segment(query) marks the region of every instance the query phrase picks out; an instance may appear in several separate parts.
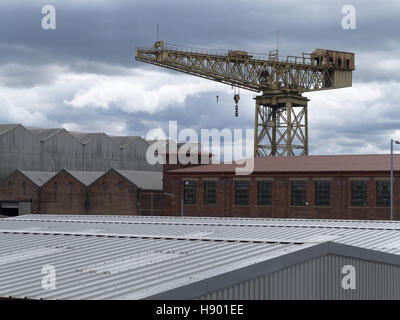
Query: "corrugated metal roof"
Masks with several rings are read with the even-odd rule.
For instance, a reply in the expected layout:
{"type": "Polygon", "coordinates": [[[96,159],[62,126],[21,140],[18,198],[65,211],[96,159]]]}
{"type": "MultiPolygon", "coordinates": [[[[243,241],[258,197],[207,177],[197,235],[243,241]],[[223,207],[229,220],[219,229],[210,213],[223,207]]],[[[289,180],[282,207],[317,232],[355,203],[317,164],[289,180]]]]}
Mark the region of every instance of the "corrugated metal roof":
{"type": "Polygon", "coordinates": [[[105,174],[105,172],[87,171],[73,171],[64,169],[69,173],[79,181],[83,183],[84,185],[88,186],[103,175],[105,174]]]}
{"type": "Polygon", "coordinates": [[[125,147],[128,145],[136,142],[142,138],[138,136],[110,136],[110,138],[116,142],[120,147],[125,147]]]}
{"type": "Polygon", "coordinates": [[[31,171],[19,170],[20,172],[33,182],[36,186],[40,187],[49,180],[56,175],[56,172],[35,171],[31,171]]]}
{"type": "MultiPolygon", "coordinates": [[[[343,172],[386,171],[387,173],[390,169],[390,154],[372,154],[370,155],[330,155],[308,156],[284,157],[259,157],[249,160],[254,160],[254,172],[343,172]]],[[[241,166],[234,164],[217,164],[197,166],[183,169],[170,170],[171,173],[210,173],[227,172],[234,173],[236,168],[241,166]]],[[[400,171],[400,154],[394,155],[394,170],[400,171]]]]}
{"type": "Polygon", "coordinates": [[[63,234],[117,236],[175,239],[207,240],[222,241],[272,242],[287,243],[319,243],[329,241],[388,252],[400,251],[400,222],[380,221],[315,220],[299,219],[254,219],[202,218],[116,216],[68,216],[46,215],[27,215],[8,219],[0,224],[0,231],[15,231],[22,228],[32,232],[43,233],[58,233],[63,234]]]}
{"type": "Polygon", "coordinates": [[[2,135],[6,133],[19,125],[20,124],[0,124],[0,135],[2,135]]]}
{"type": "Polygon", "coordinates": [[[123,176],[131,182],[140,188],[146,190],[162,191],[163,187],[163,172],[138,171],[126,170],[120,170],[116,169],[114,170],[123,176]]]}
{"type": "Polygon", "coordinates": [[[200,218],[116,216],[82,216],[27,215],[0,220],[0,296],[5,297],[56,299],[137,299],[149,297],[206,279],[315,246],[328,241],[400,255],[400,222],[372,221],[277,219],[200,218]],[[57,290],[44,290],[41,286],[41,268],[47,264],[54,265],[57,273],[57,290]]]}
{"type": "Polygon", "coordinates": [[[79,132],[69,131],[69,133],[81,142],[81,143],[86,144],[94,140],[98,137],[102,135],[106,135],[103,133],[89,133],[79,132]]]}
{"type": "Polygon", "coordinates": [[[222,242],[179,239],[168,240],[151,238],[147,239],[135,238],[82,236],[47,234],[40,233],[36,234],[22,228],[14,233],[0,232],[0,261],[4,261],[0,266],[0,296],[40,299],[140,299],[244,267],[282,255],[312,246],[308,244],[300,245],[245,242],[222,242]],[[56,290],[46,290],[41,287],[41,268],[48,263],[56,268],[56,290]]]}
{"type": "Polygon", "coordinates": [[[60,133],[61,132],[66,130],[62,128],[51,128],[47,129],[35,128],[27,127],[25,128],[29,131],[39,139],[39,140],[43,141],[48,139],[56,134],[60,133]]]}

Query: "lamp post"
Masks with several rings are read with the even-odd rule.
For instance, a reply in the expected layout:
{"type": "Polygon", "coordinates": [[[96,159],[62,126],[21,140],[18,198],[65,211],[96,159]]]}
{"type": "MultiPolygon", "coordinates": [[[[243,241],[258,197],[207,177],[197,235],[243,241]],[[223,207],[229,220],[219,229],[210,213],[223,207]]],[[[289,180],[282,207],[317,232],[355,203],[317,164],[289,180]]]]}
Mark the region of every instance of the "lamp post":
{"type": "Polygon", "coordinates": [[[400,141],[391,139],[391,145],[390,168],[390,220],[393,220],[393,143],[400,144],[400,141]]]}

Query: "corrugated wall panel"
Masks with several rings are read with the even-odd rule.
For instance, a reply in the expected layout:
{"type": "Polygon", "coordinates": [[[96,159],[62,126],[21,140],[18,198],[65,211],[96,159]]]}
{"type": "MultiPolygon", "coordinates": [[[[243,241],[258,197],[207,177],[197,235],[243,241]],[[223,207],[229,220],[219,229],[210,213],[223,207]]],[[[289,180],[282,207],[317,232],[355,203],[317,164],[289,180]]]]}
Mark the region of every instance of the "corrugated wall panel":
{"type": "Polygon", "coordinates": [[[297,299],[302,300],[317,299],[357,300],[361,299],[376,300],[400,299],[400,267],[392,265],[334,255],[327,255],[297,265],[253,279],[205,295],[197,298],[203,300],[217,300],[226,299],[231,300],[242,299],[246,300],[261,299],[279,299],[288,300],[297,299]],[[341,284],[344,276],[341,271],[344,265],[354,266],[356,273],[356,289],[343,289],[341,284]]]}
{"type": "Polygon", "coordinates": [[[18,125],[0,136],[0,181],[8,176],[17,169],[33,171],[58,171],[64,168],[71,170],[84,171],[82,170],[97,171],[106,171],[112,168],[132,170],[151,171],[162,171],[162,165],[149,165],[146,159],[147,144],[141,137],[122,150],[113,140],[106,135],[101,135],[95,140],[85,145],[75,138],[67,130],[62,130],[42,142],[39,137],[34,135],[22,125],[18,125]]]}
{"type": "Polygon", "coordinates": [[[352,84],[352,71],[350,71],[336,70],[334,73],[334,87],[337,88],[350,87],[352,84]]]}
{"type": "Polygon", "coordinates": [[[22,126],[18,125],[9,131],[0,136],[0,181],[8,176],[18,168],[25,168],[25,170],[40,170],[41,161],[40,152],[40,144],[31,133],[22,126]]]}

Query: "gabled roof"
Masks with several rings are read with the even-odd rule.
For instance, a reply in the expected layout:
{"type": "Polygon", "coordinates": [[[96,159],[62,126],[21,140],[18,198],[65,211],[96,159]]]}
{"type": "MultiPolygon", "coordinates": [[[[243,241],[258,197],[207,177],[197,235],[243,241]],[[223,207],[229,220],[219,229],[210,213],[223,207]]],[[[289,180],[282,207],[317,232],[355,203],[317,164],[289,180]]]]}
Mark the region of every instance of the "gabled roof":
{"type": "MultiPolygon", "coordinates": [[[[329,155],[307,156],[269,157],[260,157],[248,160],[254,160],[254,168],[253,172],[266,173],[299,172],[378,172],[376,171],[387,172],[390,170],[390,154],[370,154],[368,155],[329,155]]],[[[231,164],[223,164],[217,164],[197,166],[183,169],[170,170],[171,173],[219,173],[221,172],[234,173],[236,168],[244,166],[233,163],[231,164]]],[[[400,171],[400,154],[394,155],[394,170],[400,171]]]]}
{"type": "Polygon", "coordinates": [[[56,175],[56,172],[36,171],[29,171],[17,170],[20,172],[24,175],[30,180],[37,186],[40,187],[46,183],[49,180],[56,175]]]}
{"type": "Polygon", "coordinates": [[[54,128],[44,129],[27,127],[25,128],[32,133],[34,135],[40,140],[43,141],[48,139],[58,133],[65,130],[66,129],[60,128],[54,128]]]}
{"type": "Polygon", "coordinates": [[[0,124],[0,135],[2,135],[6,133],[16,127],[20,125],[18,124],[0,124]]]}
{"type": "MultiPolygon", "coordinates": [[[[68,132],[83,144],[86,144],[91,142],[102,136],[107,137],[105,138],[110,139],[110,137],[106,134],[102,132],[95,133],[91,133],[79,132],[70,131],[68,132]]],[[[111,139],[111,141],[116,142],[111,139]]]]}
{"type": "Polygon", "coordinates": [[[74,171],[63,169],[70,174],[79,181],[86,186],[88,186],[103,175],[104,175],[105,172],[85,171],[74,171]]]}
{"type": "Polygon", "coordinates": [[[116,173],[117,172],[141,189],[147,190],[162,191],[163,187],[163,172],[140,171],[124,170],[119,170],[115,169],[116,173]]]}
{"type": "Polygon", "coordinates": [[[115,143],[121,147],[124,147],[128,145],[136,142],[139,140],[144,140],[139,136],[110,136],[111,139],[115,141],[115,143]]]}

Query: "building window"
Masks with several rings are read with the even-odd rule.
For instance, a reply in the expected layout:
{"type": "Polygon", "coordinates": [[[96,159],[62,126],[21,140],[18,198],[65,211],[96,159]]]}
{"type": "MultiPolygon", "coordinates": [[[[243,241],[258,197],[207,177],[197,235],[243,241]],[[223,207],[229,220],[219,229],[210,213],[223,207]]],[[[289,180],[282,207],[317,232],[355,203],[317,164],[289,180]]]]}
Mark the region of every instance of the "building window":
{"type": "Polygon", "coordinates": [[[330,181],[315,181],[315,206],[330,206],[330,197],[331,185],[330,181]]]}
{"type": "Polygon", "coordinates": [[[272,182],[270,181],[258,181],[258,205],[264,205],[268,206],[272,205],[272,196],[271,198],[272,182]]]}
{"type": "Polygon", "coordinates": [[[195,205],[196,203],[196,181],[192,180],[188,180],[184,181],[184,204],[187,205],[195,205]]]}
{"type": "Polygon", "coordinates": [[[54,200],[57,200],[57,196],[58,184],[59,183],[55,182],[53,184],[54,198],[54,200]]]}
{"type": "Polygon", "coordinates": [[[378,181],[376,182],[377,194],[377,207],[390,207],[390,181],[378,181]]]}
{"type": "Polygon", "coordinates": [[[292,196],[292,200],[291,202],[292,206],[305,206],[307,205],[306,200],[306,195],[307,181],[300,180],[298,181],[291,181],[291,185],[292,193],[291,191],[292,196]]]}
{"type": "Polygon", "coordinates": [[[102,188],[104,192],[105,191],[107,190],[107,183],[105,180],[102,184],[102,188]]]}
{"type": "Polygon", "coordinates": [[[22,183],[23,195],[26,196],[26,192],[27,184],[25,181],[22,183]]]}
{"type": "Polygon", "coordinates": [[[351,205],[354,207],[366,207],[367,205],[367,181],[352,181],[351,184],[351,205]]]}
{"type": "Polygon", "coordinates": [[[204,181],[204,204],[209,205],[215,205],[216,203],[216,181],[204,181]]]}
{"type": "Polygon", "coordinates": [[[73,182],[69,182],[68,184],[69,188],[69,198],[72,199],[72,195],[74,184],[73,182]]]}
{"type": "Polygon", "coordinates": [[[241,180],[237,181],[235,181],[235,205],[248,205],[249,203],[249,181],[241,180]]]}

